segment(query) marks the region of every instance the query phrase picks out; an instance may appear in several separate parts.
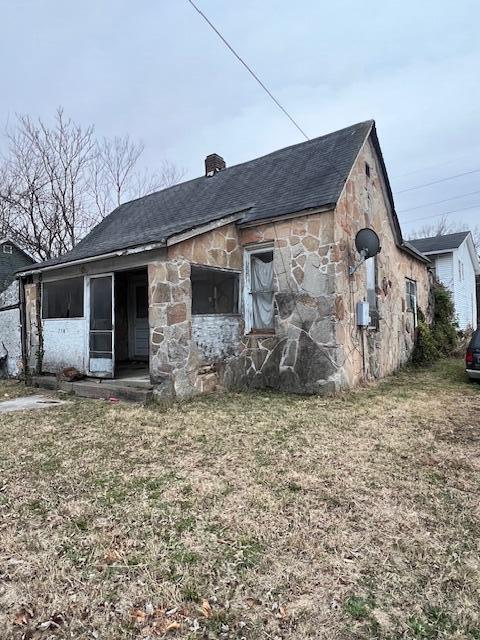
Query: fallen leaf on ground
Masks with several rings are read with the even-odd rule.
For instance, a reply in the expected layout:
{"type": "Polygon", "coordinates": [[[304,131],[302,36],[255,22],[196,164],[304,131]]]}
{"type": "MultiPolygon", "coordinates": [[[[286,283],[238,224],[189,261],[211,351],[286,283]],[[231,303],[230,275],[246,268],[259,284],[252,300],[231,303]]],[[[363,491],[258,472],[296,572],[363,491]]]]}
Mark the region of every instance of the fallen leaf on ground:
{"type": "Polygon", "coordinates": [[[213,612],[212,608],[208,600],[204,599],[202,602],[201,611],[204,616],[204,617],[209,618],[212,616],[213,612]]]}
{"type": "Polygon", "coordinates": [[[108,565],[113,564],[118,561],[121,560],[121,554],[116,550],[110,550],[105,554],[104,559],[104,560],[108,565]]]}
{"type": "Polygon", "coordinates": [[[13,624],[18,626],[27,625],[30,619],[31,620],[33,616],[34,615],[30,611],[24,608],[21,608],[15,615],[14,621],[13,624]]]}
{"type": "Polygon", "coordinates": [[[131,613],[131,617],[134,622],[140,623],[144,621],[146,617],[146,615],[144,611],[140,609],[134,609],[131,613]]]}

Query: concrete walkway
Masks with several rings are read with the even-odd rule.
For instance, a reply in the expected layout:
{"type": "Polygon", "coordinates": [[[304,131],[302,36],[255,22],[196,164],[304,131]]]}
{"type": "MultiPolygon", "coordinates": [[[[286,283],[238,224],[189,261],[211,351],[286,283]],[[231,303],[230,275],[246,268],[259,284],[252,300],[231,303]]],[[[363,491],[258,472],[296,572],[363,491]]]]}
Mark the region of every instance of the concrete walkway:
{"type": "Polygon", "coordinates": [[[29,396],[26,396],[0,402],[0,413],[4,413],[24,410],[43,409],[49,408],[65,404],[65,401],[52,398],[42,395],[33,395],[29,396]]]}

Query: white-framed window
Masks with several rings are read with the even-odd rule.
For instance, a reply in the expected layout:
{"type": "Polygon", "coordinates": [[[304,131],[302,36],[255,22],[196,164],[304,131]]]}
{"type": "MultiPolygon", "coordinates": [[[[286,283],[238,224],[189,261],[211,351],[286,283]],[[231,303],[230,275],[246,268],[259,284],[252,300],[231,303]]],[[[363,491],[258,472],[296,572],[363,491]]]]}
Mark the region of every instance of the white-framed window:
{"type": "Polygon", "coordinates": [[[7,254],[11,254],[13,253],[13,249],[12,245],[8,244],[4,244],[3,247],[3,253],[7,254]]]}
{"type": "Polygon", "coordinates": [[[418,319],[417,296],[417,282],[411,279],[406,278],[406,308],[407,312],[411,312],[413,314],[414,322],[414,327],[417,328],[418,319]]]}
{"type": "Polygon", "coordinates": [[[378,330],[379,326],[378,299],[377,294],[377,261],[376,257],[372,257],[365,260],[366,272],[366,280],[367,300],[369,304],[370,322],[369,326],[378,330]]]}
{"type": "Polygon", "coordinates": [[[246,333],[270,333],[274,331],[274,289],[273,280],[274,276],[273,267],[273,246],[269,245],[258,248],[245,249],[244,274],[245,278],[244,285],[244,295],[245,329],[246,333]]]}

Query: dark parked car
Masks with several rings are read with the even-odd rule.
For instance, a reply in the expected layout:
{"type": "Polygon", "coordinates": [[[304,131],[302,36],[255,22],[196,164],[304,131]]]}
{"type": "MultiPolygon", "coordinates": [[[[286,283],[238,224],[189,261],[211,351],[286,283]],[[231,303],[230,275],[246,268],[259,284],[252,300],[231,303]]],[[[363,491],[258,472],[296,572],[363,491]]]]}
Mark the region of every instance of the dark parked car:
{"type": "Polygon", "coordinates": [[[475,379],[480,380],[480,329],[477,329],[473,334],[472,338],[468,347],[466,355],[466,372],[470,379],[475,379]]]}

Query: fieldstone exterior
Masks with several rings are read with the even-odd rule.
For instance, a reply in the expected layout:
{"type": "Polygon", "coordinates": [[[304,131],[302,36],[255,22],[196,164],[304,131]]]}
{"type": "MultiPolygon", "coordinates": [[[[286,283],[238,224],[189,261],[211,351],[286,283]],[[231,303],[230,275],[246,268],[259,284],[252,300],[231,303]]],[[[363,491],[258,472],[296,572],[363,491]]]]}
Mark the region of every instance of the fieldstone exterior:
{"type": "Polygon", "coordinates": [[[371,143],[367,140],[352,170],[335,212],[335,245],[337,249],[336,283],[338,312],[335,327],[337,344],[342,345],[343,368],[345,383],[351,387],[365,379],[383,377],[407,361],[414,346],[415,332],[413,313],[406,311],[406,277],[417,282],[417,298],[418,306],[430,321],[432,310],[430,298],[430,275],[425,265],[396,246],[391,216],[383,176],[376,153],[371,143]],[[351,278],[344,266],[358,259],[353,242],[357,231],[364,227],[372,227],[380,237],[382,248],[377,258],[377,300],[380,319],[378,330],[368,329],[363,336],[361,331],[355,327],[356,302],[366,298],[366,280],[364,265],[351,278]],[[370,178],[366,174],[366,162],[370,169],[370,178]]]}
{"type": "Polygon", "coordinates": [[[229,360],[226,365],[224,382],[227,387],[240,388],[270,388],[299,393],[315,393],[334,390],[338,367],[338,347],[335,342],[335,275],[332,259],[334,228],[333,212],[329,211],[246,229],[241,232],[241,244],[250,248],[270,242],[273,247],[274,279],[275,330],[272,335],[244,335],[238,356],[229,360]]]}

